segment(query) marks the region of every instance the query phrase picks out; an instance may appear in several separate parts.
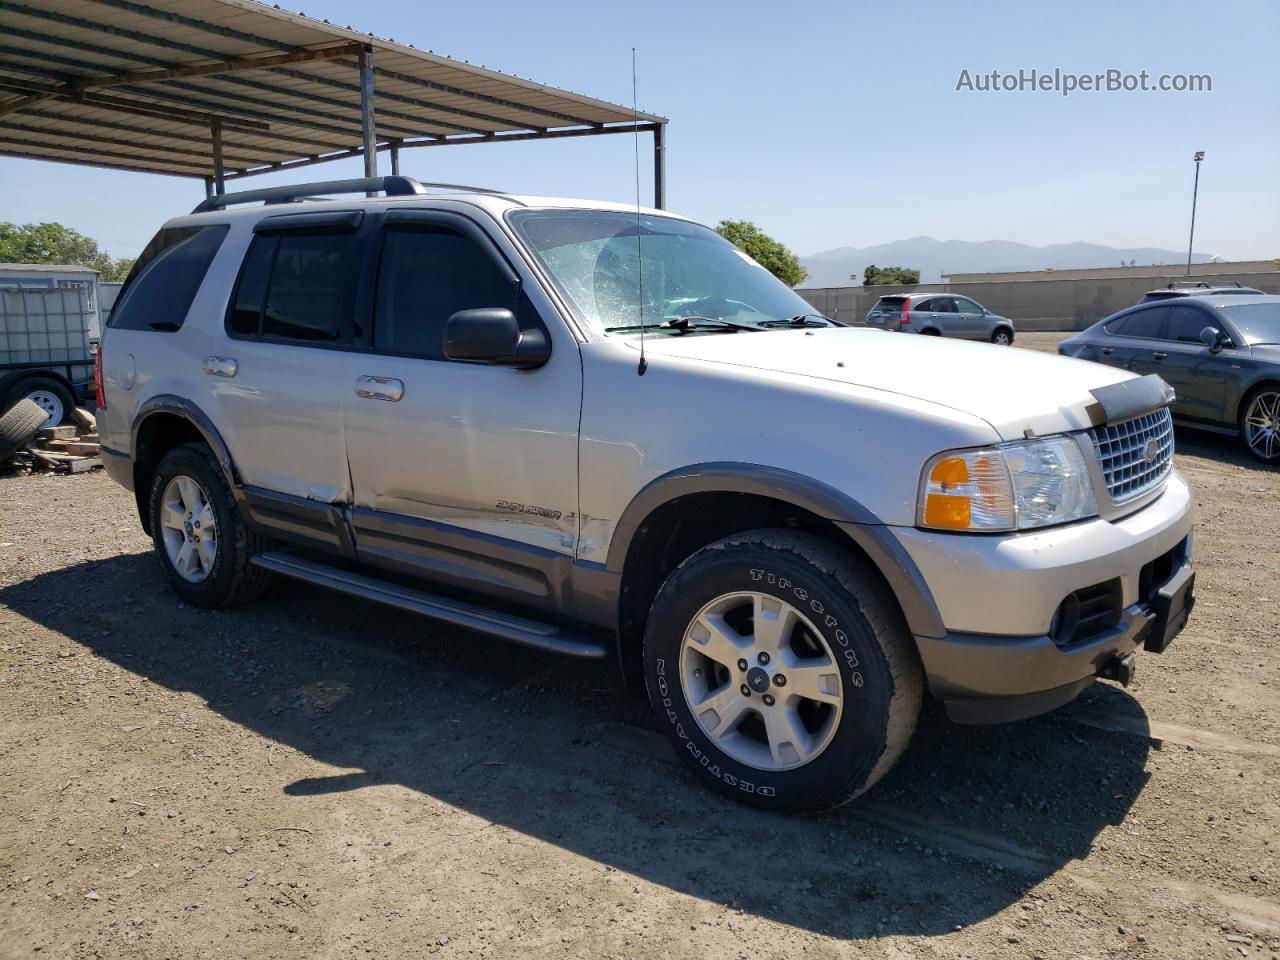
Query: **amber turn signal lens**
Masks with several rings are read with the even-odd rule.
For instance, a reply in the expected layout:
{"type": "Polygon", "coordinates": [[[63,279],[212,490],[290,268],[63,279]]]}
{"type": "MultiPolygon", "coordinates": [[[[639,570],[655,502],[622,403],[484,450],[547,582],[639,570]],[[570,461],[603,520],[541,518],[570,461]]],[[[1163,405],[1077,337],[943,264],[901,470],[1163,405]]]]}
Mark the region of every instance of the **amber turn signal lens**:
{"type": "Polygon", "coordinates": [[[927,526],[943,529],[968,529],[971,524],[971,506],[969,497],[930,493],[927,497],[923,519],[927,526]]]}

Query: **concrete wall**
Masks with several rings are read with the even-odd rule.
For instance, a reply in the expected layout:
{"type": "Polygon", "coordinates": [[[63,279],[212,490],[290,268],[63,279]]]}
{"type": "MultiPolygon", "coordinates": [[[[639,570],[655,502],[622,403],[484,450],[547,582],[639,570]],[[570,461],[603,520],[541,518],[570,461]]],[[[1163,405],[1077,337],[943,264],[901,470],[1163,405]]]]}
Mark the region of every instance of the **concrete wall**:
{"type": "MultiPolygon", "coordinates": [[[[1043,279],[1107,279],[1137,277],[1153,279],[1168,277],[1185,279],[1185,266],[1164,264],[1070,269],[1048,269],[1040,271],[1022,271],[944,274],[943,281],[954,283],[964,283],[998,281],[1017,281],[1043,279]]],[[[1193,264],[1194,278],[1232,276],[1240,274],[1273,273],[1280,269],[1280,260],[1238,261],[1193,264]]]]}
{"type": "Polygon", "coordinates": [[[1036,280],[957,282],[911,286],[846,287],[801,289],[795,291],[823,314],[845,323],[863,323],[867,312],[879,296],[897,293],[953,292],[970,297],[994,312],[1014,320],[1019,330],[1080,330],[1116,311],[1139,302],[1146,291],[1167,286],[1171,281],[1200,280],[1217,284],[1228,284],[1233,281],[1274,294],[1280,294],[1280,266],[1272,264],[1271,271],[1205,275],[1195,273],[1190,277],[1175,273],[1135,276],[1105,276],[1074,279],[1050,279],[1045,274],[1035,274],[1036,280]]]}

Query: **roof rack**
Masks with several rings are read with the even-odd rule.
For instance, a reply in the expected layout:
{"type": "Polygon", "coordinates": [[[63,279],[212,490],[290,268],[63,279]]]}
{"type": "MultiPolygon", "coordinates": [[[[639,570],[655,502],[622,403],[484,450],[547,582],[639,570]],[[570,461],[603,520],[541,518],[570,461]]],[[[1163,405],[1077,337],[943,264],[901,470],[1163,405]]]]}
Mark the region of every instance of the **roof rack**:
{"type": "Polygon", "coordinates": [[[1242,284],[1238,281],[1234,280],[1211,284],[1205,281],[1176,281],[1168,283],[1168,289],[1195,288],[1211,289],[1231,286],[1232,287],[1241,288],[1242,284]]]}
{"type": "Polygon", "coordinates": [[[502,191],[458,184],[426,183],[405,176],[386,176],[382,177],[338,180],[289,185],[222,194],[206,198],[191,211],[195,214],[224,209],[228,206],[251,203],[278,204],[314,198],[318,195],[384,193],[387,197],[400,196],[425,195],[428,187],[483,193],[498,194],[502,191]]]}

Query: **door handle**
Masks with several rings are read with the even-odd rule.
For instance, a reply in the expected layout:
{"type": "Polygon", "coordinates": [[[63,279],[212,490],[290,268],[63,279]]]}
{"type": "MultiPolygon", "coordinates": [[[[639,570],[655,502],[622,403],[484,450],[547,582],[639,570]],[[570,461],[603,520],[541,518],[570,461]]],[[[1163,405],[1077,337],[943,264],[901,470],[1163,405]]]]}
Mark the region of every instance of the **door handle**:
{"type": "Polygon", "coordinates": [[[1114,352],[1114,348],[1108,347],[1102,347],[1100,352],[1104,355],[1110,355],[1114,352]]]}
{"type": "Polygon", "coordinates": [[[355,389],[357,396],[367,399],[375,399],[393,402],[397,402],[403,397],[404,387],[402,380],[367,375],[363,375],[357,378],[355,389]]]}
{"type": "Polygon", "coordinates": [[[1165,352],[1155,351],[1152,356],[1156,360],[1164,360],[1169,355],[1165,352]]]}
{"type": "Polygon", "coordinates": [[[214,356],[205,357],[203,365],[203,370],[207,375],[231,378],[235,376],[238,370],[238,362],[233,358],[214,356]]]}

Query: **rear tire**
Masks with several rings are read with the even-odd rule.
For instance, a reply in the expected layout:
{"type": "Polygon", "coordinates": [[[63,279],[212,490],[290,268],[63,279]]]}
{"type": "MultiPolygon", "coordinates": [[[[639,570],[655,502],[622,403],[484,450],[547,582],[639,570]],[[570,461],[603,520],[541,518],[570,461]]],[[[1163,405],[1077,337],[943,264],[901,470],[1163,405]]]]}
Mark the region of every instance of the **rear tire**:
{"type": "Polygon", "coordinates": [[[1280,464],[1280,384],[1264,384],[1249,395],[1242,405],[1239,425],[1241,438],[1246,449],[1256,460],[1268,464],[1280,464]]]}
{"type": "Polygon", "coordinates": [[[270,583],[268,572],[249,563],[252,556],[267,549],[269,541],[248,529],[239,513],[225,475],[208,447],[201,443],[192,443],[174,448],[163,457],[153,476],[148,503],[149,519],[157,556],[171,587],[186,602],[196,607],[213,608],[248,602],[260,595],[270,583]]]}
{"type": "Polygon", "coordinates": [[[836,807],[871,789],[907,748],[920,710],[923,687],[921,666],[905,621],[885,585],[853,558],[813,535],[784,530],[761,530],[727,537],[691,555],[666,579],[650,612],[644,643],[645,680],[656,723],[699,777],[719,792],[759,807],[781,811],[810,812],[836,807]]]}
{"type": "Polygon", "coordinates": [[[26,445],[38,432],[43,426],[47,418],[47,412],[31,400],[21,398],[0,417],[0,462],[7,460],[13,453],[26,445]]]}
{"type": "Polygon", "coordinates": [[[936,329],[926,329],[921,331],[921,335],[930,336],[941,336],[940,331],[936,329]]]}

